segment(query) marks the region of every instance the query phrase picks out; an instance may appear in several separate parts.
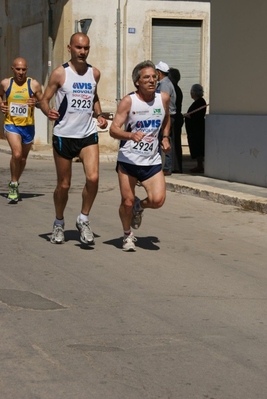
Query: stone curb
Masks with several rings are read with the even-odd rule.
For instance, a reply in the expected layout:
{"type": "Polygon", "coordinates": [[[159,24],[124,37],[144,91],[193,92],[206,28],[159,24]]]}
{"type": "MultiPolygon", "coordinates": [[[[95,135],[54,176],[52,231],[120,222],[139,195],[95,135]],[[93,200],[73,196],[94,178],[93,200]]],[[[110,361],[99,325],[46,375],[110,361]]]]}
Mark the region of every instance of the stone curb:
{"type": "Polygon", "coordinates": [[[256,211],[265,214],[267,213],[267,200],[251,195],[240,192],[225,190],[219,188],[213,189],[210,187],[198,185],[195,183],[190,183],[190,186],[185,184],[184,182],[176,183],[166,182],[166,190],[188,195],[197,196],[204,199],[223,204],[228,205],[236,206],[241,208],[247,211],[256,211]]]}

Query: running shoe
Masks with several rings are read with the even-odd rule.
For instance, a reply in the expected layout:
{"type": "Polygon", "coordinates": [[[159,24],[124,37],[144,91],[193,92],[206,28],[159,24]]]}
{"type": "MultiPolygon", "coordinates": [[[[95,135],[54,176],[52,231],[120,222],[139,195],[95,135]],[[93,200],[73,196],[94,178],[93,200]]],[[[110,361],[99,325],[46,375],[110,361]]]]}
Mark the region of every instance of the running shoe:
{"type": "Polygon", "coordinates": [[[9,203],[17,203],[19,199],[19,192],[18,188],[19,184],[17,183],[10,182],[9,185],[9,191],[7,199],[8,199],[9,203]]]}
{"type": "Polygon", "coordinates": [[[54,224],[52,234],[50,239],[51,243],[56,244],[62,244],[65,242],[64,229],[64,225],[58,224],[54,224]]]}
{"type": "Polygon", "coordinates": [[[125,235],[123,239],[123,245],[122,247],[123,251],[130,252],[135,252],[136,250],[135,243],[137,240],[137,239],[132,232],[129,236],[125,235]]]}
{"type": "Polygon", "coordinates": [[[131,222],[131,227],[134,229],[138,229],[140,227],[142,220],[143,213],[143,209],[138,211],[136,209],[136,205],[139,201],[140,204],[140,199],[137,197],[135,197],[135,200],[133,210],[133,214],[131,222]]]}
{"type": "Polygon", "coordinates": [[[76,223],[76,226],[78,230],[80,233],[80,241],[85,244],[90,245],[94,245],[95,243],[94,239],[94,235],[91,229],[89,221],[83,222],[80,221],[78,216],[76,223]]]}

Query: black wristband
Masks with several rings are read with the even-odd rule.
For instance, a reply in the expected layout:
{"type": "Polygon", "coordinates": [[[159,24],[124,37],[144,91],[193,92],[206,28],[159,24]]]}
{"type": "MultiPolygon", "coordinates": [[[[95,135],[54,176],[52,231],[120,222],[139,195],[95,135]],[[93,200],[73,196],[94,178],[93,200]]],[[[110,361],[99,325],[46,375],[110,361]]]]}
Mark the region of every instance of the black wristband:
{"type": "Polygon", "coordinates": [[[163,137],[162,135],[162,140],[164,138],[168,138],[170,141],[170,136],[168,136],[164,135],[163,137]]]}
{"type": "Polygon", "coordinates": [[[101,116],[102,117],[104,117],[103,113],[98,113],[100,114],[97,114],[96,118],[97,118],[101,116]]]}

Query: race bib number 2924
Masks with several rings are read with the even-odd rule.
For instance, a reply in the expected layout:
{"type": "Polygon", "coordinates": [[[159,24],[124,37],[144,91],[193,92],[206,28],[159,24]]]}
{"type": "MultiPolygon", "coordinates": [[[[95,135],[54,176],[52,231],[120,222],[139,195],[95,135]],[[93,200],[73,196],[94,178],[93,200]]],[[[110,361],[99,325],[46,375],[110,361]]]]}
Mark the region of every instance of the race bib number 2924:
{"type": "Polygon", "coordinates": [[[144,140],[143,140],[139,142],[132,142],[131,145],[131,152],[138,154],[142,154],[144,156],[150,156],[153,152],[153,140],[152,142],[148,142],[144,140]]]}

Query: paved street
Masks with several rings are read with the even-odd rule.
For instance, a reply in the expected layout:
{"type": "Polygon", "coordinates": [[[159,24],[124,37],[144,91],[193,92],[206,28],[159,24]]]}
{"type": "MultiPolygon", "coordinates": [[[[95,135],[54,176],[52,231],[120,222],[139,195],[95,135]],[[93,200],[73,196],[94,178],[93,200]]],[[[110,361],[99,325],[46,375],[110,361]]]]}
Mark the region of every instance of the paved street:
{"type": "MultiPolygon", "coordinates": [[[[99,192],[90,217],[92,227],[96,236],[96,245],[90,248],[81,245],[75,223],[80,207],[84,179],[81,163],[73,163],[73,181],[65,216],[66,244],[52,245],[49,239],[54,218],[53,195],[56,179],[53,161],[30,159],[21,180],[22,201],[15,205],[8,205],[6,199],[9,176],[9,154],[0,153],[1,256],[0,277],[0,391],[2,399],[259,399],[265,399],[267,395],[267,269],[266,265],[267,231],[267,217],[257,212],[246,212],[229,205],[223,205],[192,196],[168,191],[165,206],[159,210],[146,210],[141,228],[135,232],[138,239],[136,253],[125,253],[121,250],[122,232],[118,211],[120,197],[114,163],[101,163],[99,192]]],[[[140,186],[136,193],[142,197],[145,191],[140,186]]]]}

